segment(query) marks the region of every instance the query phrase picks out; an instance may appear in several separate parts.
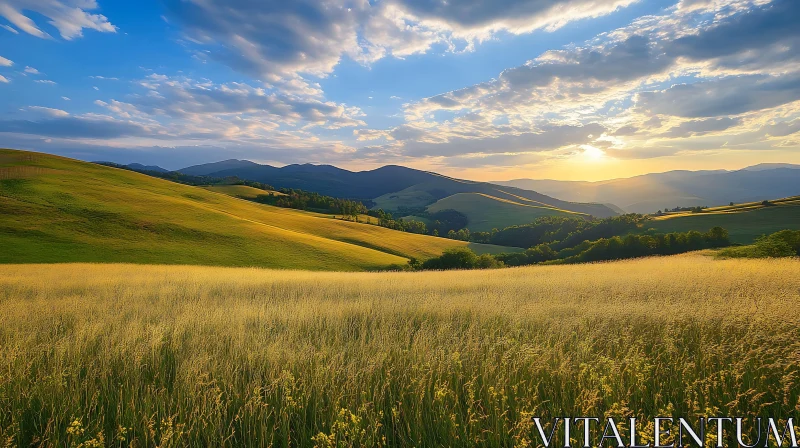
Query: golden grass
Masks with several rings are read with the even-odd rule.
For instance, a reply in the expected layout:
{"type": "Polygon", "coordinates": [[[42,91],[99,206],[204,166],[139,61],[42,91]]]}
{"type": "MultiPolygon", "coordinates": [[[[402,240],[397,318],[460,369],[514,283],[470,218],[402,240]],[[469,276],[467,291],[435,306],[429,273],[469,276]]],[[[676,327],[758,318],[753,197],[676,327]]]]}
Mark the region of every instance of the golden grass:
{"type": "MultiPolygon", "coordinates": [[[[466,242],[400,232],[376,226],[331,219],[326,215],[264,205],[197,187],[183,185],[133,172],[49,155],[0,149],[0,167],[20,177],[0,179],[0,263],[99,262],[120,262],[246,266],[347,271],[382,269],[391,264],[405,264],[410,257],[424,259],[440,255],[447,248],[467,246],[466,242]]],[[[497,253],[508,249],[483,244],[478,250],[497,253]]]]}
{"type": "Polygon", "coordinates": [[[401,273],[333,273],[231,268],[129,265],[5,265],[0,271],[0,441],[12,445],[74,446],[101,441],[113,446],[525,446],[535,435],[529,416],[677,415],[790,416],[800,411],[800,275],[799,260],[718,260],[702,255],[688,255],[593,265],[545,266],[490,271],[401,273]]]}
{"type": "Polygon", "coordinates": [[[285,196],[285,194],[278,191],[267,191],[244,185],[213,185],[211,186],[207,186],[201,187],[207,190],[225,194],[231,196],[246,199],[254,199],[261,195],[281,196],[285,196]]]}

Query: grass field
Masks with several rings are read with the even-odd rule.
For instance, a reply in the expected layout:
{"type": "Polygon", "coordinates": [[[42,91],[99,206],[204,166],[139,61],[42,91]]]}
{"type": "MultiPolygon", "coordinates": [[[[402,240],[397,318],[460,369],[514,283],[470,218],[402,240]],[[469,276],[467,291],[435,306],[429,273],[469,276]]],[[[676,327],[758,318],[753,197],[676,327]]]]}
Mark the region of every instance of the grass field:
{"type": "Polygon", "coordinates": [[[530,223],[541,216],[555,216],[580,217],[585,215],[545,206],[530,204],[520,200],[505,199],[478,193],[459,193],[440,200],[428,207],[428,211],[433,212],[450,209],[456,210],[467,216],[469,231],[491,231],[494,227],[501,230],[510,226],[530,223]]]}
{"type": "MultiPolygon", "coordinates": [[[[182,185],[124,170],[42,154],[0,149],[0,263],[61,262],[118,262],[275,267],[320,270],[370,270],[396,263],[405,264],[407,257],[427,258],[441,254],[447,248],[461,246],[468,243],[394,231],[380,227],[332,219],[324,215],[262,205],[196,187],[182,185]]],[[[472,244],[478,252],[501,252],[507,248],[472,244]]]]}
{"type": "Polygon", "coordinates": [[[648,222],[643,226],[647,229],[652,228],[661,233],[672,232],[686,232],[692,230],[707,232],[711,227],[719,226],[727,229],[733,242],[744,244],[751,244],[758,236],[767,235],[782,230],[800,230],[800,205],[795,201],[784,201],[777,205],[764,207],[759,204],[752,204],[715,208],[706,213],[689,213],[666,217],[648,222]]]}
{"type": "Polygon", "coordinates": [[[267,191],[244,185],[214,185],[212,186],[205,186],[204,189],[211,191],[225,194],[231,196],[251,200],[263,195],[286,196],[282,193],[277,191],[267,191]]]}
{"type": "Polygon", "coordinates": [[[687,416],[710,415],[790,417],[800,412],[800,275],[800,260],[716,260],[706,255],[690,255],[578,266],[545,266],[489,271],[405,273],[321,273],[232,268],[126,265],[7,265],[0,269],[0,439],[11,446],[143,446],[498,447],[529,446],[535,435],[530,416],[687,416]]]}

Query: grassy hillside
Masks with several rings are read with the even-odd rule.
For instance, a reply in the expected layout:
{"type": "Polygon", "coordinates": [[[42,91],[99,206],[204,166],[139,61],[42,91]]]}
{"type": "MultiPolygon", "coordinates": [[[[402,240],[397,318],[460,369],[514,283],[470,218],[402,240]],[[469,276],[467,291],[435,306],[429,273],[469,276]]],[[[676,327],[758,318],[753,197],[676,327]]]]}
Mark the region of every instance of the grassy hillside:
{"type": "MultiPolygon", "coordinates": [[[[206,267],[110,265],[13,265],[0,268],[0,330],[4,352],[0,360],[0,438],[9,446],[103,446],[100,437],[112,446],[215,446],[504,447],[541,445],[531,417],[588,416],[637,417],[648,444],[654,432],[643,428],[656,416],[684,416],[696,428],[698,415],[788,418],[800,400],[800,313],[790,311],[800,302],[800,260],[718,260],[697,254],[578,266],[546,266],[489,271],[410,273],[318,273],[206,267]]],[[[714,446],[711,429],[705,446],[714,446]]]]}
{"type": "Polygon", "coordinates": [[[459,193],[440,200],[429,206],[426,210],[433,212],[450,209],[456,210],[465,215],[469,222],[468,228],[472,231],[490,231],[494,228],[501,229],[518,224],[529,223],[542,216],[561,216],[580,217],[585,215],[540,205],[534,205],[521,199],[513,200],[477,193],[459,193]]]}
{"type": "Polygon", "coordinates": [[[728,230],[732,241],[744,244],[752,243],[759,236],[787,229],[794,230],[800,230],[800,196],[793,197],[770,201],[772,205],[765,206],[758,202],[711,208],[702,213],[680,213],[667,215],[646,223],[645,228],[654,228],[659,232],[685,232],[691,230],[706,232],[712,227],[719,226],[728,230]]]}
{"type": "MultiPolygon", "coordinates": [[[[466,181],[437,175],[433,180],[417,184],[400,191],[383,195],[373,200],[377,204],[373,207],[390,211],[397,210],[401,207],[417,208],[426,207],[450,196],[461,193],[481,194],[523,204],[552,209],[551,215],[557,215],[564,212],[571,212],[604,217],[613,216],[617,214],[614,210],[602,204],[569,202],[563,201],[532,191],[511,187],[501,187],[497,185],[487,183],[466,181]]],[[[508,225],[524,224],[530,221],[514,222],[508,225]]],[[[456,210],[465,214],[469,211],[456,210]]]]}
{"type": "Polygon", "coordinates": [[[215,185],[211,186],[202,187],[206,190],[225,194],[227,195],[244,199],[254,199],[259,196],[266,195],[283,196],[283,193],[276,191],[267,191],[252,187],[243,185],[215,185]]]}
{"type": "MultiPolygon", "coordinates": [[[[407,257],[426,258],[440,254],[444,249],[468,243],[399,232],[379,227],[331,219],[327,216],[257,204],[200,188],[182,185],[124,170],[42,154],[0,149],[0,263],[62,262],[81,261],[256,266],[321,270],[358,270],[381,268],[393,263],[405,263],[407,257]]],[[[480,251],[502,251],[495,246],[475,246],[480,251]]]]}

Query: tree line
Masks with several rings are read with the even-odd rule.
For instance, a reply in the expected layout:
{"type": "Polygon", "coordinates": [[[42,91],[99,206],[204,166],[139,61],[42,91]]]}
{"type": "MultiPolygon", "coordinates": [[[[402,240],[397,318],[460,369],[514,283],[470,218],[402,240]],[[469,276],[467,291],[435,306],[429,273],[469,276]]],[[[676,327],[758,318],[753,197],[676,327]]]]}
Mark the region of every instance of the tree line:
{"type": "Polygon", "coordinates": [[[252,199],[256,202],[279,207],[313,211],[338,215],[348,218],[357,219],[359,215],[365,214],[369,211],[362,202],[353,200],[336,198],[316,193],[293,189],[283,188],[278,190],[282,195],[269,194],[259,195],[252,199]]]}
{"type": "MultiPolygon", "coordinates": [[[[416,270],[484,269],[541,264],[566,264],[617,260],[657,255],[671,255],[704,249],[726,247],[731,245],[728,231],[720,227],[715,227],[704,233],[694,231],[675,233],[648,235],[629,234],[623,237],[617,236],[602,238],[592,241],[586,240],[575,245],[556,250],[559,244],[541,243],[520,253],[510,253],[494,255],[483,254],[479,256],[466,247],[448,249],[441,256],[420,262],[413,258],[405,269],[416,270]]],[[[800,249],[800,232],[797,232],[796,242],[800,249]]]]}

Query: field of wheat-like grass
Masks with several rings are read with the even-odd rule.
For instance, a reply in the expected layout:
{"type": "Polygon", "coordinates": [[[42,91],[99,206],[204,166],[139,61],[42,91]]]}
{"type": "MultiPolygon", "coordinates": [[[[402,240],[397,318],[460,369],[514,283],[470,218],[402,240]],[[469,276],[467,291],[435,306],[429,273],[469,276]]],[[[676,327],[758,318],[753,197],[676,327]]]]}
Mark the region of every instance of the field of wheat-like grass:
{"type": "Polygon", "coordinates": [[[603,264],[442,273],[329,273],[233,268],[129,265],[4,265],[0,271],[0,446],[45,446],[527,446],[536,434],[529,417],[631,415],[646,419],[658,415],[796,416],[800,409],[800,260],[720,260],[694,254],[603,264]]]}

